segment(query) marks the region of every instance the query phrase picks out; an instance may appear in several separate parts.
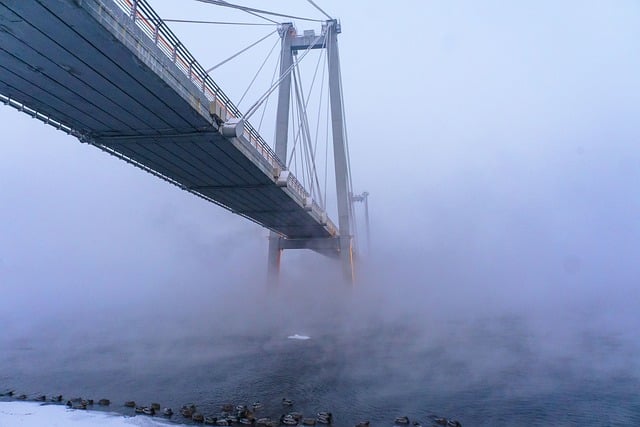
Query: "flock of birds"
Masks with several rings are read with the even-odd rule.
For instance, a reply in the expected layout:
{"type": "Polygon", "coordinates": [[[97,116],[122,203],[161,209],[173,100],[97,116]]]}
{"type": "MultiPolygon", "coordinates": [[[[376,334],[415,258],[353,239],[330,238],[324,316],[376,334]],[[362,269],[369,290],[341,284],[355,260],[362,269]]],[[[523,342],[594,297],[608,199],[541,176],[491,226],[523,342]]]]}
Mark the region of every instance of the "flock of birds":
{"type": "MultiPolygon", "coordinates": [[[[229,403],[221,405],[220,415],[214,416],[206,416],[199,412],[194,404],[183,405],[179,412],[184,418],[196,423],[219,426],[246,425],[257,427],[275,427],[283,425],[290,426],[313,426],[317,424],[330,425],[334,423],[333,414],[327,411],[320,411],[312,417],[305,417],[301,412],[291,411],[286,414],[281,415],[279,419],[273,419],[269,417],[259,417],[255,415],[263,409],[263,404],[259,401],[249,405],[242,404],[234,405],[229,403]]],[[[172,409],[167,407],[162,409],[160,404],[152,403],[148,406],[138,406],[135,401],[126,401],[123,406],[133,408],[136,414],[142,414],[152,416],[159,415],[169,418],[173,417],[174,413],[172,409]]],[[[105,407],[111,405],[111,401],[107,399],[101,399],[96,402],[92,399],[73,398],[66,401],[65,405],[71,409],[85,410],[96,405],[105,407]]],[[[38,402],[65,403],[62,395],[53,396],[48,399],[45,395],[39,395],[30,399],[24,394],[17,395],[13,390],[4,393],[0,393],[0,397],[6,397],[18,400],[32,400],[38,402]]],[[[441,417],[433,416],[430,421],[434,425],[446,427],[461,427],[461,422],[441,417]]],[[[394,419],[396,426],[412,425],[416,427],[423,427],[419,421],[412,421],[406,416],[399,416],[394,419]]],[[[291,399],[282,398],[282,407],[290,409],[295,404],[291,399]]],[[[356,424],[355,427],[370,427],[370,421],[363,421],[356,424]]]]}

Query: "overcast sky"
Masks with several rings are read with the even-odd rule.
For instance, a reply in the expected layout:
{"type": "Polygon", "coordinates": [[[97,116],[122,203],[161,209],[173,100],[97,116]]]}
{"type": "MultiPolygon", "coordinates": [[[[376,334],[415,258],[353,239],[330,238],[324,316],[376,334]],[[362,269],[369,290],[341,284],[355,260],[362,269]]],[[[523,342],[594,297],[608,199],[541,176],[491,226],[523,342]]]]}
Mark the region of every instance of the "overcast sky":
{"type": "MultiPolygon", "coordinates": [[[[532,1],[528,2],[464,1],[353,2],[318,0],[318,4],[343,23],[339,40],[355,192],[370,191],[373,251],[361,274],[407,295],[467,297],[467,305],[516,305],[606,301],[611,307],[636,309],[640,231],[640,125],[640,5],[636,2],[532,1]]],[[[69,306],[64,301],[82,301],[89,306],[118,305],[124,298],[165,298],[179,296],[184,289],[206,292],[210,298],[264,282],[268,234],[258,226],[165,183],[10,108],[0,107],[3,134],[0,146],[0,304],[7,318],[27,307],[54,313],[69,306]]],[[[226,27],[175,23],[170,25],[205,68],[212,66],[272,30],[268,27],[226,27]]],[[[215,78],[220,87],[237,101],[276,38],[272,38],[216,71],[215,78]]],[[[261,21],[245,14],[191,1],[149,0],[165,18],[261,21]]],[[[282,272],[291,281],[301,281],[331,264],[313,253],[285,252],[282,272]]],[[[245,2],[282,12],[322,18],[306,1],[245,2]]],[[[299,31],[320,25],[296,21],[299,31]]]]}

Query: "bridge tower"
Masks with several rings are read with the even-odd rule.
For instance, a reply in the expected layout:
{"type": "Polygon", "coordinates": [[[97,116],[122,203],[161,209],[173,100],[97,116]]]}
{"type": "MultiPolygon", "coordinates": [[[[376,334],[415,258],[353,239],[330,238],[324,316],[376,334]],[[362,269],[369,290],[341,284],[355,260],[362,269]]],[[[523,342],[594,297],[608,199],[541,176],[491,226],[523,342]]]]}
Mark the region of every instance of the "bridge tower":
{"type": "Polygon", "coordinates": [[[281,40],[280,73],[281,80],[278,90],[278,100],[276,116],[275,149],[276,155],[285,162],[287,158],[287,144],[288,140],[292,66],[297,52],[309,49],[327,49],[327,57],[329,96],[338,215],[339,237],[323,239],[288,239],[272,231],[269,236],[268,271],[270,283],[277,283],[283,249],[305,248],[329,255],[339,253],[339,258],[345,278],[352,284],[355,278],[354,271],[354,241],[351,221],[352,215],[352,196],[350,188],[349,169],[343,106],[343,98],[337,35],[341,33],[340,23],[335,18],[325,22],[322,29],[326,36],[322,42],[313,35],[298,35],[292,23],[282,23],[279,29],[281,40]]]}

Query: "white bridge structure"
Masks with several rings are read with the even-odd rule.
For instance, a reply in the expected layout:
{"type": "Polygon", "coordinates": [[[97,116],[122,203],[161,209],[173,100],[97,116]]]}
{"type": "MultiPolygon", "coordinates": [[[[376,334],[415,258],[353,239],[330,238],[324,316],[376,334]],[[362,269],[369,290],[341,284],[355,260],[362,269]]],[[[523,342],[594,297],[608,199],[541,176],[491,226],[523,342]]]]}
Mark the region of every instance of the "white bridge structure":
{"type": "MultiPolygon", "coordinates": [[[[284,249],[309,249],[337,259],[349,281],[354,279],[354,246],[353,203],[364,199],[353,194],[345,126],[340,65],[337,38],[341,31],[340,23],[334,19],[324,20],[320,34],[310,30],[299,34],[291,22],[277,23],[280,40],[279,74],[272,86],[249,111],[241,112],[145,0],[0,0],[0,101],[204,199],[270,229],[268,268],[271,277],[277,277],[284,249]],[[290,167],[291,152],[290,141],[292,98],[301,97],[296,76],[297,64],[308,52],[317,49],[326,50],[333,163],[337,202],[337,224],[329,217],[318,179],[313,150],[306,151],[308,163],[304,172],[309,178],[306,188],[290,167]],[[271,147],[248,121],[271,93],[277,93],[275,137],[271,147]]],[[[312,134],[304,111],[299,111],[302,138],[312,134]]],[[[209,0],[213,4],[228,3],[209,0]]]]}

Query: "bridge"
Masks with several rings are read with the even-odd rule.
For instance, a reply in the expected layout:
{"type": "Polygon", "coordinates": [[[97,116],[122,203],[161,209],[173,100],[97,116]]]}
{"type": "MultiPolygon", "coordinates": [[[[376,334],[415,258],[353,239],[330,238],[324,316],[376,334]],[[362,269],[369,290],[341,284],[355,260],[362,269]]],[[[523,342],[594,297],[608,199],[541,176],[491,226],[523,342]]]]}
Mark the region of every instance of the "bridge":
{"type": "Polygon", "coordinates": [[[353,280],[352,195],[345,138],[337,40],[341,25],[333,18],[324,22],[320,37],[313,34],[298,35],[291,23],[279,25],[281,47],[275,144],[272,149],[248,120],[249,114],[241,112],[145,0],[0,0],[0,101],[152,174],[180,188],[271,230],[269,241],[269,270],[272,276],[278,275],[282,250],[305,248],[339,259],[346,275],[353,280]],[[292,68],[298,52],[305,53],[312,49],[327,49],[338,218],[338,227],[291,171],[286,162],[292,68]]]}

